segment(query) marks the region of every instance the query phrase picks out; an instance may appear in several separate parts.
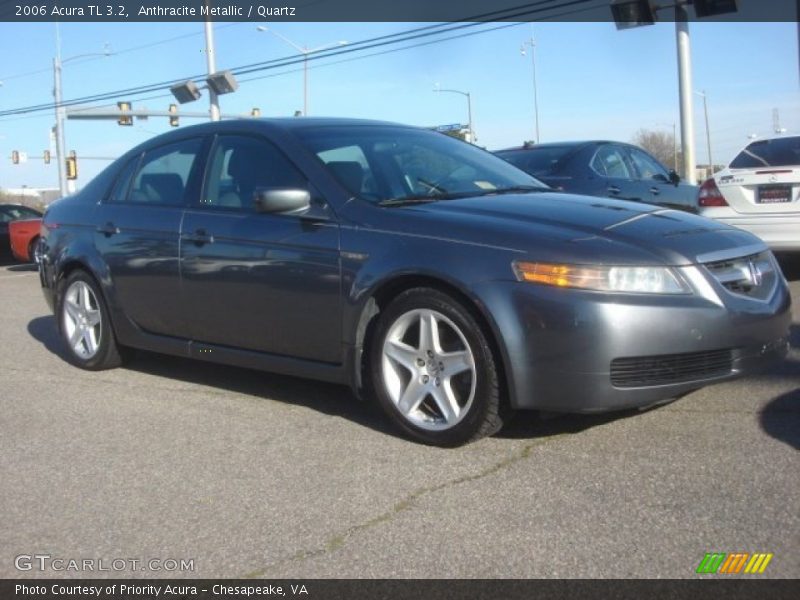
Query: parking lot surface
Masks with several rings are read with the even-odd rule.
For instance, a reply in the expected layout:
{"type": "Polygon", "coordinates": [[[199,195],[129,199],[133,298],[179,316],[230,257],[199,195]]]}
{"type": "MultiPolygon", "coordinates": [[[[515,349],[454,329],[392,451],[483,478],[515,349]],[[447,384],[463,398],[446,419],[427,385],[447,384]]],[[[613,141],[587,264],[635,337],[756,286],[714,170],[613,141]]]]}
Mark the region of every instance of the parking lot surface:
{"type": "Polygon", "coordinates": [[[498,436],[452,451],[428,447],[398,437],[375,405],[357,400],[343,387],[140,352],[127,367],[94,374],[66,364],[54,320],[41,296],[37,273],[24,265],[0,266],[0,563],[0,577],[195,577],[346,578],[693,577],[706,552],[766,552],[774,555],[761,578],[800,576],[800,459],[800,260],[783,260],[795,302],[788,361],[762,375],[705,388],[654,410],[599,416],[563,416],[543,419],[524,412],[498,436]],[[18,569],[20,555],[45,555],[66,560],[143,561],[119,570],[94,571],[18,569]],[[191,560],[194,570],[156,570],[168,560],[191,560]]]}

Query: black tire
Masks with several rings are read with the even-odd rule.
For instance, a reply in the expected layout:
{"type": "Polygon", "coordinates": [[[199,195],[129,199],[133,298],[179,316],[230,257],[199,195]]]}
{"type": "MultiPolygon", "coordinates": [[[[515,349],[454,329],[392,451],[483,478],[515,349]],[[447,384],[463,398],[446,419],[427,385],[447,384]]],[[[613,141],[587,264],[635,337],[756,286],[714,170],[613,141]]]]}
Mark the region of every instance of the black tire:
{"type": "Polygon", "coordinates": [[[508,410],[501,397],[497,365],[491,348],[480,326],[469,310],[449,295],[432,288],[414,288],[401,293],[380,314],[370,343],[369,364],[372,391],[388,416],[406,433],[414,439],[434,446],[455,447],[493,434],[501,429],[508,410]],[[415,318],[436,320],[440,348],[431,354],[424,350],[422,324],[413,325],[415,318]],[[450,363],[437,361],[460,354],[466,356],[469,350],[469,365],[460,374],[446,375],[450,363]],[[459,413],[454,410],[447,416],[441,409],[441,391],[432,387],[434,380],[437,387],[446,388],[458,407],[459,413]],[[391,344],[402,346],[404,352],[412,351],[419,355],[403,356],[402,364],[394,359],[391,344]],[[406,404],[408,415],[401,410],[406,396],[425,399],[406,404]],[[407,381],[401,381],[403,373],[407,374],[407,381]],[[414,392],[408,394],[413,384],[414,392]]]}
{"type": "Polygon", "coordinates": [[[119,367],[127,356],[126,349],[117,345],[108,310],[100,288],[92,277],[86,272],[80,269],[72,272],[60,283],[56,316],[58,320],[60,334],[65,344],[67,361],[83,369],[95,371],[119,367]],[[84,295],[80,293],[77,310],[84,308],[83,318],[86,324],[80,324],[84,332],[77,344],[70,341],[71,334],[78,334],[76,322],[75,309],[75,293],[83,290],[83,285],[91,292],[87,305],[84,295]],[[99,323],[91,325],[94,314],[99,314],[99,323]]]}
{"type": "Polygon", "coordinates": [[[34,237],[31,241],[28,248],[28,256],[29,262],[38,265],[38,261],[36,256],[37,250],[39,243],[39,237],[34,237]]]}

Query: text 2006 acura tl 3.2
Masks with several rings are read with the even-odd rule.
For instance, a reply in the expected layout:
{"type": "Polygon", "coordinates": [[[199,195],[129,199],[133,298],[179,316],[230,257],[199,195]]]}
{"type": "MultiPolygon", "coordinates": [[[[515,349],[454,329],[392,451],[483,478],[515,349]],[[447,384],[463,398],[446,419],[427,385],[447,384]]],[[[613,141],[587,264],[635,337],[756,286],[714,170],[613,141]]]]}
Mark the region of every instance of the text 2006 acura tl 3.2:
{"type": "Polygon", "coordinates": [[[750,234],[697,216],[643,204],[555,193],[511,165],[478,148],[431,131],[391,124],[352,120],[292,119],[218,122],[172,131],[131,150],[75,195],[55,203],[43,218],[41,280],[72,362],[89,370],[118,366],[131,347],[348,384],[374,398],[406,433],[429,444],[456,445],[496,432],[511,409],[586,412],[645,406],[757,369],[786,355],[791,300],[785,279],[766,245],[750,234]]]}

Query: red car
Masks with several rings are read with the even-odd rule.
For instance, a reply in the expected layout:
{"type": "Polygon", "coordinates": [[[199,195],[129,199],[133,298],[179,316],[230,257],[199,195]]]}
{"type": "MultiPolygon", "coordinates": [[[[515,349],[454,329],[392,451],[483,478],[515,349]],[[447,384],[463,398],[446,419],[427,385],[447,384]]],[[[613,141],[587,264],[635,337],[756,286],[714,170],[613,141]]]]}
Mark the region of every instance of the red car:
{"type": "Polygon", "coordinates": [[[10,243],[11,252],[16,259],[26,262],[37,262],[37,250],[41,225],[41,213],[29,207],[19,205],[1,204],[0,209],[0,238],[5,237],[10,241],[2,245],[5,254],[10,243]]]}

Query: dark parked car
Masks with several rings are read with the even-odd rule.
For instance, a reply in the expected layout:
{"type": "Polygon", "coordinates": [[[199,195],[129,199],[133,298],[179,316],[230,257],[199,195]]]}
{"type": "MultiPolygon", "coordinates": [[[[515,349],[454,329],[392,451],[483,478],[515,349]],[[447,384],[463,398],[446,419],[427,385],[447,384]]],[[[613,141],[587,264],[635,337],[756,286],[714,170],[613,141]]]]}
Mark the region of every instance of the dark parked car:
{"type": "Polygon", "coordinates": [[[19,204],[0,204],[0,257],[9,259],[12,255],[12,249],[10,241],[9,224],[14,221],[40,218],[42,214],[36,210],[19,204]]]}
{"type": "Polygon", "coordinates": [[[435,132],[385,122],[309,119],[226,121],[179,129],[153,139],[128,152],[75,195],[52,204],[42,223],[40,274],[45,296],[53,310],[71,362],[88,370],[115,367],[135,348],[348,384],[359,393],[376,397],[390,417],[415,439],[439,445],[460,444],[497,431],[511,409],[593,412],[651,405],[714,382],[748,373],[786,354],[791,302],[786,282],[766,245],[750,234],[701,217],[642,204],[557,193],[490,153],[435,132]]]}
{"type": "Polygon", "coordinates": [[[649,203],[696,213],[698,187],[682,182],[674,170],[669,170],[650,154],[637,146],[613,141],[582,141],[529,145],[501,150],[494,153],[554,188],[572,193],[607,197],[649,203]]]}

